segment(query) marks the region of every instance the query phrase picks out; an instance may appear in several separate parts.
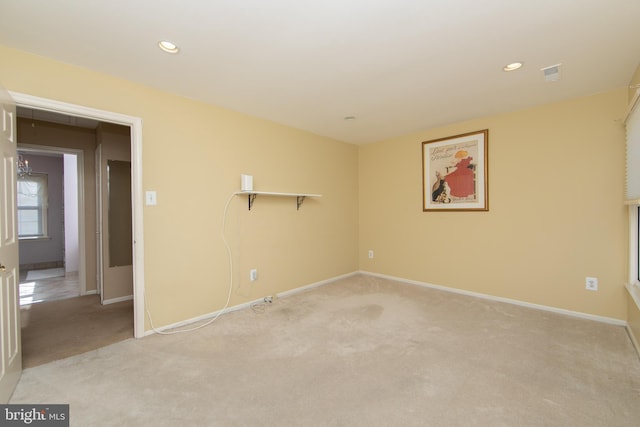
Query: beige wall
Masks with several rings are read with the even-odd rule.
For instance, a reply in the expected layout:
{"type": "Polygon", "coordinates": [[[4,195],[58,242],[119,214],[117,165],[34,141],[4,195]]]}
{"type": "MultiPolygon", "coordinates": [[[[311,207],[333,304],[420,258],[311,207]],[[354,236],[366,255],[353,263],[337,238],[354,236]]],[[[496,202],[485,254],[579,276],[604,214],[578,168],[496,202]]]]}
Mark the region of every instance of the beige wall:
{"type": "Polygon", "coordinates": [[[626,281],[627,217],[623,204],[624,174],[624,130],[622,121],[627,103],[627,90],[619,90],[546,106],[461,123],[361,147],[359,153],[360,265],[363,270],[553,307],[620,319],[626,319],[625,285],[626,281]],[[489,128],[489,212],[422,212],[422,186],[421,141],[489,128]],[[594,292],[585,290],[585,276],[598,277],[600,291],[594,292]],[[367,249],[375,250],[375,259],[367,259],[367,249]]]}
{"type": "Polygon", "coordinates": [[[143,189],[158,191],[158,206],[144,208],[145,274],[148,300],[157,325],[169,324],[213,311],[224,304],[229,279],[226,252],[220,236],[223,207],[230,193],[238,189],[240,173],[254,174],[254,188],[267,191],[299,191],[323,193],[322,199],[307,199],[298,212],[294,200],[259,197],[249,212],[244,198],[234,197],[229,208],[226,234],[234,253],[232,305],[360,269],[446,286],[565,309],[622,319],[626,318],[626,211],[623,205],[624,130],[621,122],[628,100],[624,89],[546,106],[465,122],[364,146],[357,147],[168,94],[118,79],[1,47],[0,82],[10,90],[143,118],[143,189]],[[422,212],[421,141],[489,128],[489,212],[422,212]],[[584,289],[585,276],[599,277],[601,290],[591,293],[584,289]],[[253,284],[247,279],[250,268],[259,269],[259,280],[253,284]],[[375,259],[367,259],[366,250],[375,249],[375,259]]]}
{"type": "MultiPolygon", "coordinates": [[[[96,135],[94,130],[44,122],[30,119],[18,118],[17,130],[18,146],[31,145],[82,150],[83,154],[84,182],[85,226],[85,241],[80,243],[80,250],[84,251],[86,263],[86,292],[95,292],[97,288],[96,274],[97,270],[96,256],[97,251],[96,240],[96,204],[95,161],[96,135]]],[[[0,83],[2,83],[2,74],[0,70],[0,83]]]]}
{"type": "Polygon", "coordinates": [[[255,190],[323,193],[323,198],[306,200],[298,212],[294,200],[259,197],[249,213],[245,198],[234,197],[229,208],[226,234],[233,251],[235,289],[230,302],[234,305],[357,270],[357,208],[357,147],[155,90],[147,87],[0,46],[0,84],[13,91],[143,118],[143,189],[157,191],[158,205],[144,207],[145,281],[147,299],[156,325],[160,326],[184,320],[220,309],[226,300],[229,278],[227,254],[220,235],[223,209],[229,195],[240,188],[240,173],[253,174],[255,190]],[[250,267],[259,269],[259,281],[252,283],[248,280],[250,267]]]}

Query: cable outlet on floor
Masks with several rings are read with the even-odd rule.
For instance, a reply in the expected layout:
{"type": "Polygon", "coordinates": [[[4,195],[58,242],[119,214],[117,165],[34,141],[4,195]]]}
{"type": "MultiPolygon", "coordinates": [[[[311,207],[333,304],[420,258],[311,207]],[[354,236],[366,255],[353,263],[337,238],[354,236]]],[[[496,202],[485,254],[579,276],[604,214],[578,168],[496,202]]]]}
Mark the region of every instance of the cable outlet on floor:
{"type": "Polygon", "coordinates": [[[258,277],[258,274],[257,269],[251,269],[250,272],[250,281],[256,281],[258,277]]]}
{"type": "Polygon", "coordinates": [[[598,279],[594,277],[586,277],[585,284],[585,286],[587,290],[596,291],[598,290],[598,279]]]}

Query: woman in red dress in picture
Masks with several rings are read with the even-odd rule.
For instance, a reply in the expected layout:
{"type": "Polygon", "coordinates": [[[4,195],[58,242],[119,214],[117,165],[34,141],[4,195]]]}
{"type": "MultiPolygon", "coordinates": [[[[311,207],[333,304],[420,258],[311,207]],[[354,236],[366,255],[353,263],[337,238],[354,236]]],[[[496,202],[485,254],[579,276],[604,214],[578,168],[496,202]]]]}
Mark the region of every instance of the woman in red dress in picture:
{"type": "Polygon", "coordinates": [[[475,184],[474,180],[475,176],[475,165],[471,163],[473,159],[466,151],[462,150],[455,153],[455,158],[460,160],[455,165],[456,169],[445,176],[445,180],[449,186],[451,196],[460,197],[467,197],[475,194],[475,184]]]}

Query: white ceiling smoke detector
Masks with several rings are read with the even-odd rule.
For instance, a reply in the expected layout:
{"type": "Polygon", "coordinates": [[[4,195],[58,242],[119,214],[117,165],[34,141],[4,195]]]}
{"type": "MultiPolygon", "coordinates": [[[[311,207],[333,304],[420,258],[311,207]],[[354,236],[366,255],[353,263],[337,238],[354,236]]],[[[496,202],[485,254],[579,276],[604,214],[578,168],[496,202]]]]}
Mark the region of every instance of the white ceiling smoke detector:
{"type": "Polygon", "coordinates": [[[547,82],[554,82],[559,80],[560,78],[560,70],[561,64],[558,64],[547,67],[540,69],[543,73],[543,77],[546,83],[547,82]]]}

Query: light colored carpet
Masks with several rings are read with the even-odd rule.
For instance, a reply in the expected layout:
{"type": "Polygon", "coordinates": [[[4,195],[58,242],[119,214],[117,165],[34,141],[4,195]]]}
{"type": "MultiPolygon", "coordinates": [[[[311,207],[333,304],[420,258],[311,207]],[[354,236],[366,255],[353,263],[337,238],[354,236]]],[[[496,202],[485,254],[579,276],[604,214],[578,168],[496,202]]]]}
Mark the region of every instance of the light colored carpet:
{"type": "Polygon", "coordinates": [[[365,276],[356,276],[277,300],[261,313],[249,309],[228,313],[209,326],[191,333],[131,340],[24,371],[10,403],[69,403],[72,426],[565,426],[637,426],[640,419],[640,363],[624,328],[365,276]]]}
{"type": "Polygon", "coordinates": [[[26,279],[32,281],[64,276],[65,272],[63,268],[51,268],[53,269],[32,270],[28,271],[26,279]]]}

